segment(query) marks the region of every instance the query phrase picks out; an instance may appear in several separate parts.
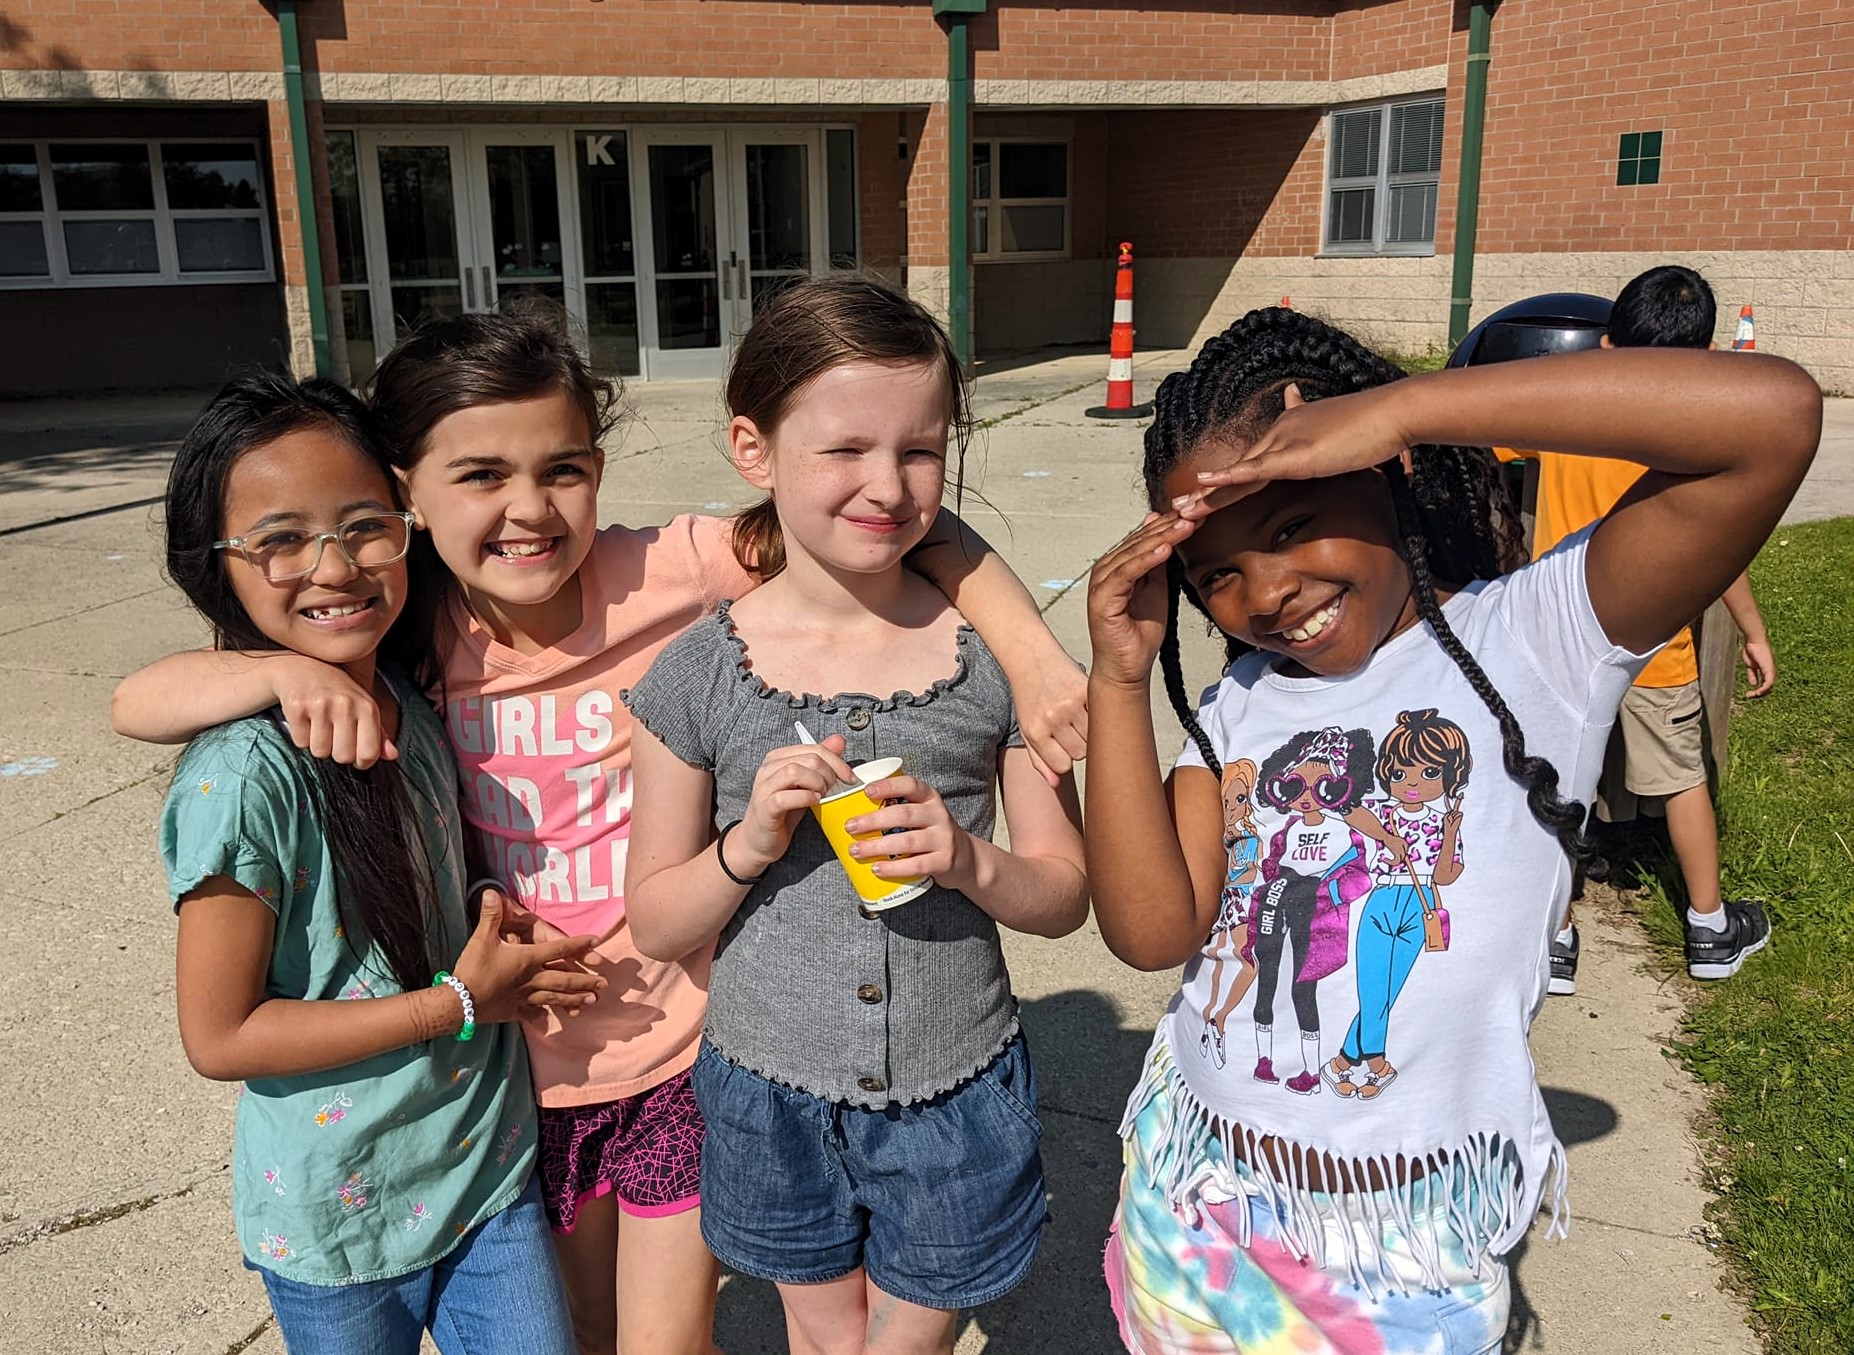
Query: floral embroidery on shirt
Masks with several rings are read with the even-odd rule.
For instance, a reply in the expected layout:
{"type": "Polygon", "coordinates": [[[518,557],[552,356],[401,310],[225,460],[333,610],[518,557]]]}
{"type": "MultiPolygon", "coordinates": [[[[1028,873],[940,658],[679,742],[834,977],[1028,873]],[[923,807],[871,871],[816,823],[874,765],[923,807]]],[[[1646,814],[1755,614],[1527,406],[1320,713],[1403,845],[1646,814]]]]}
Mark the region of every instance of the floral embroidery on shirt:
{"type": "Polygon", "coordinates": [[[284,1196],[287,1192],[282,1180],[282,1171],[280,1167],[272,1167],[263,1172],[264,1179],[273,1189],[276,1196],[284,1196]]]}
{"type": "Polygon", "coordinates": [[[262,1254],[277,1260],[285,1259],[293,1254],[292,1249],[287,1246],[286,1236],[265,1233],[260,1241],[259,1248],[262,1254]]]}
{"type": "Polygon", "coordinates": [[[335,1093],[331,1100],[320,1107],[314,1117],[315,1124],[319,1127],[325,1127],[332,1123],[338,1122],[345,1118],[345,1112],[353,1107],[353,1102],[344,1091],[335,1093]]]}
{"type": "Polygon", "coordinates": [[[293,890],[300,892],[308,889],[312,878],[311,873],[307,867],[298,867],[295,872],[293,880],[293,890]]]}
{"type": "Polygon", "coordinates": [[[511,1155],[519,1144],[522,1134],[522,1127],[519,1123],[510,1128],[500,1146],[496,1160],[498,1165],[505,1165],[511,1155]]]}
{"type": "Polygon", "coordinates": [[[473,1074],[474,1070],[469,1068],[461,1067],[452,1070],[451,1075],[451,1080],[453,1084],[464,1082],[473,1074]]]}
{"type": "Polygon", "coordinates": [[[215,788],[216,782],[213,778],[207,778],[201,780],[198,786],[200,795],[208,795],[215,788]]]}
{"type": "Polygon", "coordinates": [[[369,1198],[369,1193],[373,1188],[371,1184],[365,1180],[361,1172],[356,1171],[350,1175],[346,1182],[337,1189],[337,1197],[344,1213],[354,1213],[367,1206],[369,1198]]]}
{"type": "Polygon", "coordinates": [[[358,979],[340,995],[340,1000],[355,1000],[372,996],[368,983],[365,979],[358,979]]]}
{"type": "Polygon", "coordinates": [[[431,1216],[431,1212],[423,1201],[414,1205],[410,1213],[403,1223],[404,1228],[408,1231],[415,1232],[420,1231],[425,1223],[431,1216]]]}

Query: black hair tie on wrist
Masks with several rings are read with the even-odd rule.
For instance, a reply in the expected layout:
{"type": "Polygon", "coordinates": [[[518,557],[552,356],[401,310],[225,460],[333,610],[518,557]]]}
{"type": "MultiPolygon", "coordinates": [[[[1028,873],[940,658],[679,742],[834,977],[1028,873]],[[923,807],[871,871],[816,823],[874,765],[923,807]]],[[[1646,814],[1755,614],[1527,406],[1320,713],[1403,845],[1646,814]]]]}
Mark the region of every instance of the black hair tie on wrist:
{"type": "Polygon", "coordinates": [[[743,877],[735,873],[726,862],[724,852],[724,844],[729,834],[741,823],[739,819],[730,822],[721,829],[716,842],[716,855],[718,865],[729,880],[742,887],[750,887],[758,882],[764,876],[743,877]]]}

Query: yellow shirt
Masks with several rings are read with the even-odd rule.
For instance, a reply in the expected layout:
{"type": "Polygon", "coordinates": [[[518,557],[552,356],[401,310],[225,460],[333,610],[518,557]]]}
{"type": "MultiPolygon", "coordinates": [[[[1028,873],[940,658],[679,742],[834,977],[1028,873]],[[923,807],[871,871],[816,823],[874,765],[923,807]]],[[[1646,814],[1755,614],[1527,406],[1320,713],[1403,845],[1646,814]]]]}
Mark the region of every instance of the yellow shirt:
{"type": "MultiPolygon", "coordinates": [[[[1501,461],[1536,460],[1540,466],[1533,547],[1534,559],[1552,549],[1564,538],[1608,514],[1645,471],[1643,466],[1627,461],[1498,448],[1493,449],[1501,461]]],[[[1634,681],[1637,687],[1664,688],[1684,686],[1699,679],[1691,629],[1682,628],[1634,681]]]]}

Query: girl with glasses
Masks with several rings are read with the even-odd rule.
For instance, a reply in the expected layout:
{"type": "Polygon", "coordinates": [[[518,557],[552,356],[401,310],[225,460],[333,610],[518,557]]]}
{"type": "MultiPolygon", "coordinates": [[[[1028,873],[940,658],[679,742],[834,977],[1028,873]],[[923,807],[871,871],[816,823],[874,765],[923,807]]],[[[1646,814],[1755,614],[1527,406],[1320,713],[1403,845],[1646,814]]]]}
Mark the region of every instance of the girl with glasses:
{"type": "Polygon", "coordinates": [[[207,1078],[241,1082],[232,1165],[234,1216],[247,1267],[260,1272],[290,1351],[414,1353],[428,1330],[442,1351],[517,1350],[563,1355],[572,1339],[533,1172],[538,1131],[516,1016],[525,1006],[589,1004],[603,980],[560,964],[587,951],[592,937],[525,944],[501,935],[502,898],[488,893],[474,926],[466,915],[464,856],[454,763],[437,719],[413,679],[429,649],[431,590],[406,564],[408,530],[380,438],[366,409],[336,384],[257,373],[234,380],[209,405],[176,454],[166,498],[168,572],[212,628],[216,651],[295,654],[338,669],[377,703],[400,756],[362,771],[297,750],[275,711],[233,720],[199,734],[181,756],[162,816],[159,839],[178,923],[176,996],[181,1037],[191,1064],[207,1078]]]}

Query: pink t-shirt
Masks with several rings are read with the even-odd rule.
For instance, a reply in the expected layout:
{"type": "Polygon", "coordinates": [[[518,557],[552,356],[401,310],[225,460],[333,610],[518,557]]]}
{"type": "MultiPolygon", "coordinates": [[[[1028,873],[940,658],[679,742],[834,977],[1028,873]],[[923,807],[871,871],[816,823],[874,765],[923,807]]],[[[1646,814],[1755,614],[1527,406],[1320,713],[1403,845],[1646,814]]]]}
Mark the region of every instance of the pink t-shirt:
{"type": "Polygon", "coordinates": [[[682,516],[657,529],[605,528],[581,568],[582,620],[578,630],[554,647],[529,657],[492,639],[454,595],[449,618],[455,634],[445,665],[445,717],[459,766],[462,806],[490,872],[507,883],[520,902],[569,934],[611,935],[597,947],[608,986],[594,1005],[568,1021],[549,1014],[524,1023],[537,1094],[544,1107],[609,1102],[655,1086],[692,1066],[705,1012],[712,943],[673,963],[656,962],[638,954],[624,919],[623,889],[631,806],[631,716],[617,695],[640,679],[662,647],[722,599],[741,596],[755,585],[733,557],[727,519],[682,516]]]}

